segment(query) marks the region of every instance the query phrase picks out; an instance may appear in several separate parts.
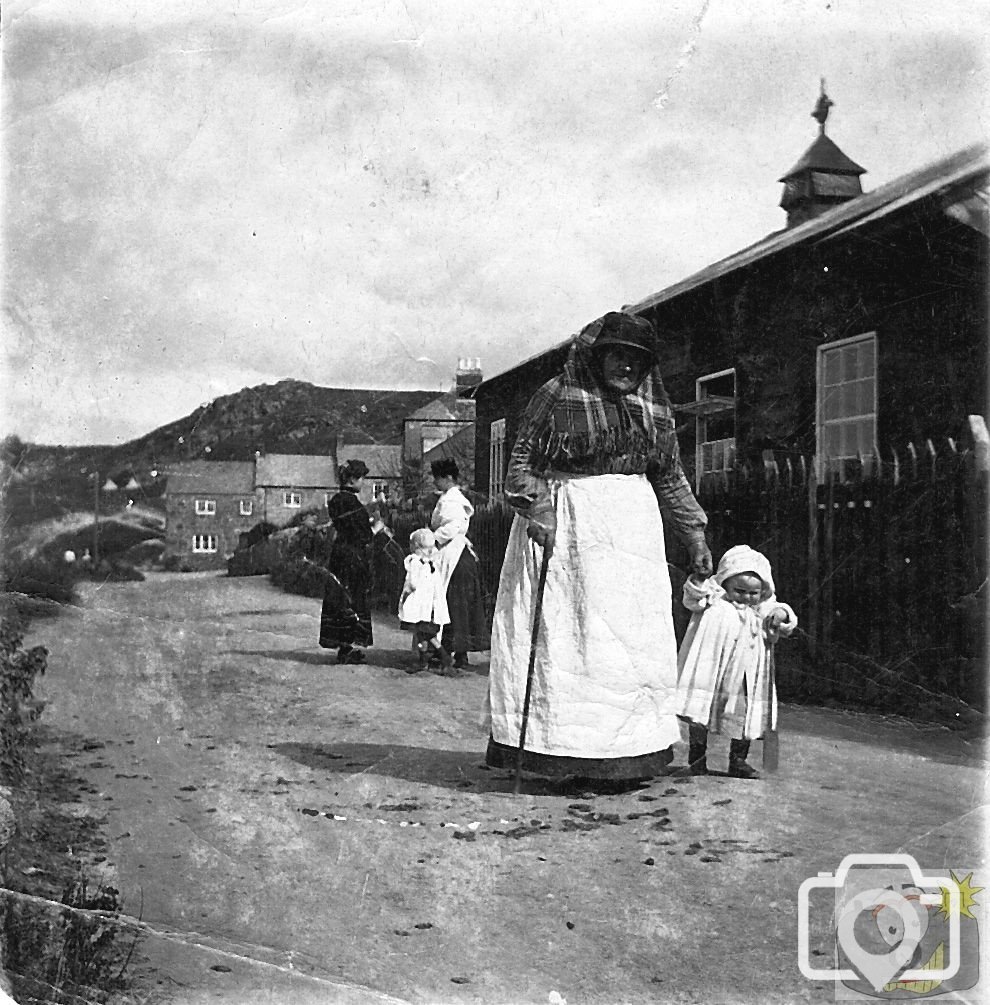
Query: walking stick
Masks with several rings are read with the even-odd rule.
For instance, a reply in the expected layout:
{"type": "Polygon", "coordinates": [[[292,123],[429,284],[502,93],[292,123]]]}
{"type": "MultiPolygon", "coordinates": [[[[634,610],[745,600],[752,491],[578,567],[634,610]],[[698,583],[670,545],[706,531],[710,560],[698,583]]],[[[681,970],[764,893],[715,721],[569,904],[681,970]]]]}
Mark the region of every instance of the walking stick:
{"type": "Polygon", "coordinates": [[[771,644],[768,648],[768,672],[769,682],[767,708],[765,719],[765,730],[763,736],[763,767],[766,772],[774,772],[778,769],[779,753],[779,739],[777,730],[772,728],[772,718],[773,714],[772,701],[775,689],[775,646],[771,644]]]}
{"type": "Polygon", "coordinates": [[[534,607],[533,623],[522,718],[516,764],[514,794],[520,795],[522,763],[529,712],[537,649],[539,626],[542,614],[542,608],[549,561],[552,547],[544,546],[534,607]]]}

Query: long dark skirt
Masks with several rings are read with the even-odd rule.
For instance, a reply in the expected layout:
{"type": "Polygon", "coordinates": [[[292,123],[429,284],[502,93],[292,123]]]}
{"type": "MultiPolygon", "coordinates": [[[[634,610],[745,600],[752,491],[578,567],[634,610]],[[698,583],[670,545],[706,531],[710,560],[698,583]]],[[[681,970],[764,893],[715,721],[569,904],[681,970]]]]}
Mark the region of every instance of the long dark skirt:
{"type": "MultiPolygon", "coordinates": [[[[553,778],[572,777],[596,780],[622,781],[651,778],[663,773],[673,759],[673,749],[668,747],[654,752],[636,756],[609,758],[586,758],[544,754],[527,750],[523,751],[522,770],[553,778]]],[[[491,767],[514,769],[517,763],[517,748],[502,744],[489,737],[485,763],[491,767]]]]}
{"type": "Polygon", "coordinates": [[[368,596],[371,576],[368,558],[363,549],[335,544],[330,553],[329,568],[334,578],[328,577],[321,614],[319,645],[325,648],[337,648],[348,645],[369,646],[373,644],[372,622],[368,596]]]}
{"type": "Polygon", "coordinates": [[[483,591],[481,586],[477,560],[469,550],[465,547],[451,577],[446,594],[450,620],[443,630],[442,645],[450,653],[478,652],[489,649],[491,644],[486,617],[483,591]]]}

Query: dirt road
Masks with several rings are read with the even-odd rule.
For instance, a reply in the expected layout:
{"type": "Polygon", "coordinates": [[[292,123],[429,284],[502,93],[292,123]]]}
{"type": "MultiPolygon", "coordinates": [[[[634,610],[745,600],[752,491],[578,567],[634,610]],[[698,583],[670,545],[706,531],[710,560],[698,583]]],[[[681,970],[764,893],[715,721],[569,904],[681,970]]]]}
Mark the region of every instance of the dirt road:
{"type": "MultiPolygon", "coordinates": [[[[780,772],[767,781],[662,778],[641,791],[609,796],[512,793],[508,776],[483,768],[485,738],[477,722],[487,683],[484,664],[462,679],[406,674],[408,637],[380,618],[368,666],[339,666],[317,646],[318,603],[278,592],[263,579],[159,574],[142,583],[88,585],[78,606],[35,626],[29,644],[42,641],[52,652],[41,689],[47,725],[88,740],[72,767],[91,784],[82,810],[100,818],[109,841],[108,873],[123,893],[126,908],[154,930],[141,945],[138,976],[155,1000],[179,1002],[549,1002],[555,993],[570,1002],[783,1002],[831,1000],[831,986],[805,981],[797,968],[797,892],[802,879],[836,867],[848,852],[906,850],[923,862],[987,876],[982,847],[985,768],[973,744],[946,730],[841,713],[784,709],[780,772]]],[[[829,952],[828,917],[812,919],[812,952],[829,952]]]]}

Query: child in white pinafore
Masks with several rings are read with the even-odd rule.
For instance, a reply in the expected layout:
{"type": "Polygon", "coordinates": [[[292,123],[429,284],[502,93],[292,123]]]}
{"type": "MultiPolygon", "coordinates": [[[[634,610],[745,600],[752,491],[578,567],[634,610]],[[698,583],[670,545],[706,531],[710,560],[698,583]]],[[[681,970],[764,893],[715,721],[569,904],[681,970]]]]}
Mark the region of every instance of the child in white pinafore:
{"type": "Polygon", "coordinates": [[[426,669],[431,658],[439,661],[442,668],[448,669],[453,661],[440,642],[440,634],[444,625],[450,622],[435,535],[430,529],[415,530],[410,536],[411,554],[404,559],[405,579],[399,603],[398,615],[402,629],[413,631],[413,643],[418,655],[418,665],[406,671],[412,673],[426,669]]]}
{"type": "Polygon", "coordinates": [[[690,576],[683,588],[683,603],[693,614],[678,655],[677,714],[689,721],[689,773],[698,775],[707,773],[707,733],[730,735],[729,776],[741,778],[758,778],[758,773],[746,762],[751,742],[776,728],[777,701],[772,672],[772,649],[778,638],[790,636],[798,624],[793,608],[776,600],[770,564],[764,555],[743,544],[726,551],[714,576],[700,581],[690,576]]]}

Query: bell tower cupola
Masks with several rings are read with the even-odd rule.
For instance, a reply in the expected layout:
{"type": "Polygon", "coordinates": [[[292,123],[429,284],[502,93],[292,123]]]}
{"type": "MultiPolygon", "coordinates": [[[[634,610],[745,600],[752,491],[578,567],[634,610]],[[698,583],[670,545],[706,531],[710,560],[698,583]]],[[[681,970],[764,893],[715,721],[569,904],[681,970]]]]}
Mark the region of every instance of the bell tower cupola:
{"type": "Polygon", "coordinates": [[[861,176],[866,170],[846,156],[826,134],[825,128],[832,102],[826,94],[823,78],[819,98],[811,115],[819,124],[819,135],[794,166],[780,180],[785,185],[780,204],[787,214],[787,227],[793,227],[817,216],[829,209],[862,194],[861,176]]]}

